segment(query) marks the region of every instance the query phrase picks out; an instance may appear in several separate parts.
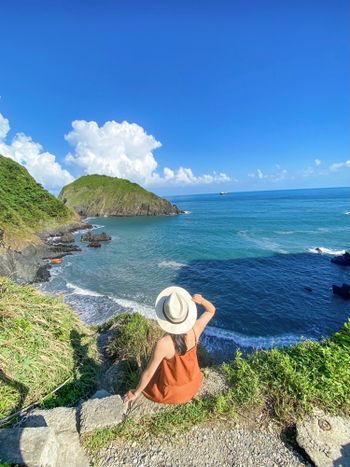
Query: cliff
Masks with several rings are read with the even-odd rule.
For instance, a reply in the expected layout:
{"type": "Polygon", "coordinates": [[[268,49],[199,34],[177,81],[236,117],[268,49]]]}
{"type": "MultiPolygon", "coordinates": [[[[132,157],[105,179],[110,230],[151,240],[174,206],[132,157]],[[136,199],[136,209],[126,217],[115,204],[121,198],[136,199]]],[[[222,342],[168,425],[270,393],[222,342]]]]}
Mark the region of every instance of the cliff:
{"type": "Polygon", "coordinates": [[[177,207],[166,200],[146,190],[139,185],[131,182],[125,179],[116,178],[103,175],[89,175],[81,177],[63,188],[58,198],[67,206],[74,209],[78,214],[85,217],[90,216],[151,216],[179,214],[181,212],[177,207]]]}
{"type": "Polygon", "coordinates": [[[45,270],[45,263],[42,258],[49,255],[43,240],[45,236],[42,232],[61,232],[77,229],[82,225],[79,216],[46,190],[30,176],[25,168],[13,160],[0,155],[0,275],[8,276],[19,282],[32,282],[47,277],[45,270]]]}

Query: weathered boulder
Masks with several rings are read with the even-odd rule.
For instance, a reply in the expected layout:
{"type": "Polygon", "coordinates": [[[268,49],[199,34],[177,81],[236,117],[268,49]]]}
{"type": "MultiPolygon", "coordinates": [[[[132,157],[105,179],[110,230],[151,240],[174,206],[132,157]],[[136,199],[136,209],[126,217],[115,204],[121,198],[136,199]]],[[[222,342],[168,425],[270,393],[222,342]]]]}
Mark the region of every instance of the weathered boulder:
{"type": "Polygon", "coordinates": [[[59,240],[62,243],[73,243],[74,241],[74,237],[72,233],[69,232],[62,235],[59,240]]]}
{"type": "Polygon", "coordinates": [[[119,395],[114,395],[102,398],[90,399],[85,402],[81,405],[79,417],[80,421],[80,433],[85,433],[93,431],[98,428],[105,428],[119,424],[123,420],[126,407],[119,395]]]}
{"type": "Polygon", "coordinates": [[[43,466],[52,467],[57,466],[57,462],[59,446],[53,430],[47,427],[42,427],[38,428],[22,428],[0,429],[0,458],[2,462],[10,464],[24,464],[29,467],[38,467],[43,466]]]}
{"type": "Polygon", "coordinates": [[[93,241],[98,242],[105,241],[109,241],[113,238],[110,235],[105,232],[98,233],[96,234],[92,234],[91,232],[87,232],[81,236],[81,241],[84,242],[91,242],[93,241]]]}
{"type": "Polygon", "coordinates": [[[337,466],[350,467],[350,418],[337,416],[331,416],[327,415],[321,411],[317,411],[314,415],[307,418],[297,423],[297,442],[306,452],[315,464],[319,467],[328,467],[337,466]]]}
{"type": "Polygon", "coordinates": [[[94,241],[90,242],[88,245],[88,247],[93,248],[99,248],[101,247],[101,243],[94,241]]]}

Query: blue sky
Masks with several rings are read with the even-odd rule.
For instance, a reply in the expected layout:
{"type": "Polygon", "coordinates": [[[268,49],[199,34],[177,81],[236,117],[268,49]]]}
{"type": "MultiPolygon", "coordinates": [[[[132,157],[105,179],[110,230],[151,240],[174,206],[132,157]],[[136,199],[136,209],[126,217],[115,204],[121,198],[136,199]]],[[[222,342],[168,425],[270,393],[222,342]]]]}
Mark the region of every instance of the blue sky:
{"type": "Polygon", "coordinates": [[[348,22],[350,3],[342,0],[330,1],[146,1],[93,0],[57,1],[8,0],[2,2],[0,24],[2,34],[0,88],[0,152],[23,163],[34,176],[55,193],[63,184],[84,173],[102,173],[130,178],[161,194],[171,194],[309,187],[350,186],[350,92],[350,36],[348,22]]]}

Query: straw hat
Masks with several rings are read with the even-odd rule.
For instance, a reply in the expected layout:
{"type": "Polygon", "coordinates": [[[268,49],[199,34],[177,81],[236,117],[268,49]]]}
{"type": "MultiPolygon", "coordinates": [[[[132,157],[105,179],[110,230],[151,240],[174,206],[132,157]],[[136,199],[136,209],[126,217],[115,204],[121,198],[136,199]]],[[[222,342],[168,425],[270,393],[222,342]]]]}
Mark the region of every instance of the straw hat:
{"type": "Polygon", "coordinates": [[[197,308],[190,295],[185,289],[176,286],[172,286],[163,290],[158,296],[156,300],[155,308],[157,320],[161,328],[167,332],[173,334],[186,334],[194,325],[197,318],[197,308]]]}

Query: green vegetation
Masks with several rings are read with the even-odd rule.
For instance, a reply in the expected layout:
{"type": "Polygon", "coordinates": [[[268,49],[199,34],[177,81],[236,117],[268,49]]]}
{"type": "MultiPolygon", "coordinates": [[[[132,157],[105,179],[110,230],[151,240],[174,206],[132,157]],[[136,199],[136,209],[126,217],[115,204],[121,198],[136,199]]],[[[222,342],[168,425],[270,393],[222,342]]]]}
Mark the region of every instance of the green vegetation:
{"type": "Polygon", "coordinates": [[[57,298],[44,295],[30,286],[19,286],[6,278],[0,277],[0,418],[3,418],[32,403],[40,400],[69,378],[68,383],[57,392],[46,399],[44,405],[48,407],[73,404],[93,386],[98,372],[99,364],[95,336],[80,321],[73,311],[57,298]]]}
{"type": "Polygon", "coordinates": [[[77,217],[75,213],[69,209],[60,201],[52,195],[31,177],[25,168],[13,160],[0,155],[0,229],[4,229],[7,239],[14,235],[21,238],[30,237],[36,232],[48,228],[54,227],[62,222],[76,221],[77,217]]]}
{"type": "Polygon", "coordinates": [[[338,414],[350,412],[350,319],[335,336],[321,342],[305,341],[284,349],[274,349],[267,351],[258,351],[245,358],[239,351],[232,361],[220,366],[227,378],[230,388],[225,392],[216,396],[197,398],[185,405],[171,406],[166,411],[134,421],[130,418],[118,426],[110,429],[99,430],[83,439],[87,449],[92,452],[98,450],[116,438],[137,439],[147,432],[151,437],[165,432],[169,434],[178,430],[184,430],[198,423],[213,420],[238,418],[242,414],[259,411],[287,425],[292,424],[301,416],[312,411],[316,407],[338,414]]]}
{"type": "Polygon", "coordinates": [[[81,177],[63,188],[59,197],[66,205],[72,208],[81,215],[86,216],[99,216],[103,215],[118,216],[149,215],[166,214],[177,213],[176,209],[169,202],[146,190],[139,185],[131,182],[125,179],[116,178],[103,175],[88,175],[81,177]]]}

